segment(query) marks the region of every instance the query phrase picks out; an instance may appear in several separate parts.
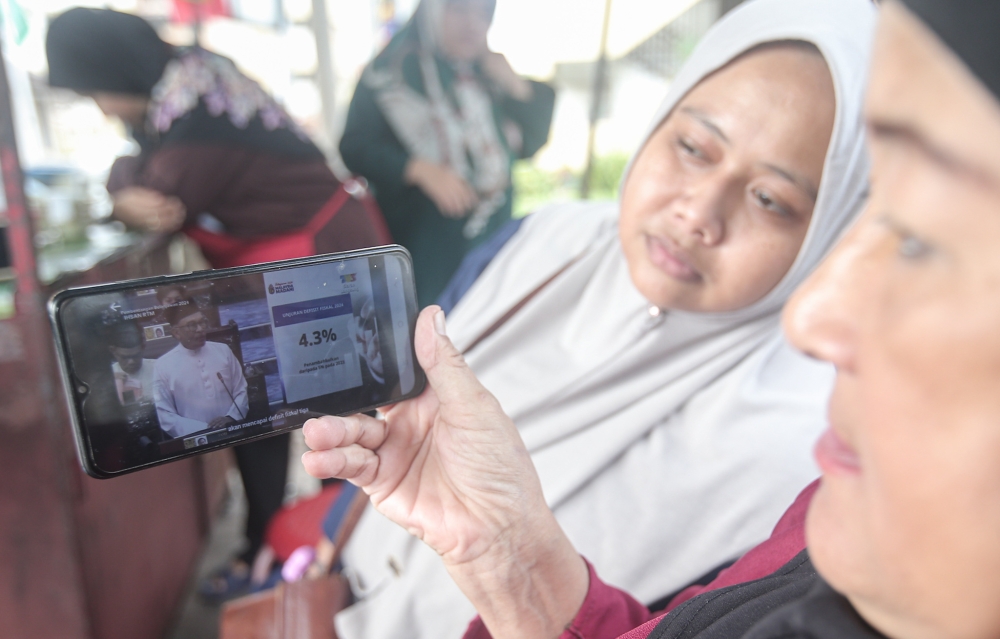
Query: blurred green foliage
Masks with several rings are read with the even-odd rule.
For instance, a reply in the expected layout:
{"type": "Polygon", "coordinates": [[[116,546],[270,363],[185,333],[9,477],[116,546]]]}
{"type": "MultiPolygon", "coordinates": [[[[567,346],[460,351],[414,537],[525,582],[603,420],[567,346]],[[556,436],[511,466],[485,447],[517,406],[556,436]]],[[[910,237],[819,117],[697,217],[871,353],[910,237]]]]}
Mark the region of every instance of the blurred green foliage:
{"type": "Polygon", "coordinates": [[[590,199],[617,199],[621,178],[630,156],[624,153],[615,153],[596,157],[592,168],[590,195],[590,199]]]}
{"type": "MultiPolygon", "coordinates": [[[[513,217],[521,217],[548,203],[579,199],[581,173],[567,169],[556,171],[545,171],[537,167],[529,159],[515,163],[512,173],[514,189],[513,217]]],[[[624,153],[614,153],[595,158],[591,178],[590,199],[595,200],[617,199],[619,186],[622,175],[630,156],[624,153]]]]}

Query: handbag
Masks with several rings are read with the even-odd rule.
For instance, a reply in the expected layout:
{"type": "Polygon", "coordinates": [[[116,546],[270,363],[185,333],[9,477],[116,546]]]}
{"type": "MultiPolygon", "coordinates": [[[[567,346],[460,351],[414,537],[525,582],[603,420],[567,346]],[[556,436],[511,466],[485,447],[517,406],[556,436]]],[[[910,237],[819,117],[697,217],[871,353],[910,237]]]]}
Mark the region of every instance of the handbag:
{"type": "MultiPolygon", "coordinates": [[[[281,582],[273,589],[238,598],[224,604],[220,618],[220,639],[337,639],[333,621],[335,614],[351,603],[351,592],[346,579],[338,573],[327,573],[317,578],[307,578],[293,583],[281,582]]],[[[368,495],[359,490],[349,496],[350,502],[333,538],[334,552],[330,565],[336,565],[342,549],[368,504],[368,495]]]]}
{"type": "Polygon", "coordinates": [[[292,583],[279,583],[274,589],[241,597],[225,604],[222,610],[220,629],[220,639],[336,639],[333,621],[334,614],[346,605],[349,595],[348,585],[340,575],[328,575],[317,579],[306,579],[292,583]]]}

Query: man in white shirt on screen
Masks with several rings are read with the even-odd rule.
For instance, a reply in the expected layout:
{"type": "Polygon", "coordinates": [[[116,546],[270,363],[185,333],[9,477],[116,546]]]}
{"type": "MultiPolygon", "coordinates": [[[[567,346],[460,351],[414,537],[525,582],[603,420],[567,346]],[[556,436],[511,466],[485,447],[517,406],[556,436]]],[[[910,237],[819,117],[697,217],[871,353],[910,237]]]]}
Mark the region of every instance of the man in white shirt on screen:
{"type": "Polygon", "coordinates": [[[156,360],[154,376],[154,397],[161,429],[172,437],[183,437],[202,430],[224,428],[245,418],[248,408],[247,384],[239,362],[227,345],[207,341],[209,322],[193,300],[187,297],[165,311],[173,334],[180,344],[156,360]]]}

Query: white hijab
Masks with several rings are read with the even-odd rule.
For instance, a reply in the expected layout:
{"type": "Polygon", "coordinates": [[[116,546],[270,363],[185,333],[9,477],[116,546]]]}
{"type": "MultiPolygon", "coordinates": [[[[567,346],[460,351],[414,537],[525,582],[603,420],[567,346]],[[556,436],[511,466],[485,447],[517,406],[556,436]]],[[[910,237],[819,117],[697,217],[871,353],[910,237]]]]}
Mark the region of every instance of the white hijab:
{"type": "MultiPolygon", "coordinates": [[[[781,513],[817,472],[810,456],[813,442],[825,425],[825,406],[833,371],[793,352],[780,334],[779,315],[785,300],[816,266],[859,211],[867,191],[867,160],[863,140],[862,100],[876,11],[868,0],[754,0],[735,9],[710,30],[681,71],[650,128],[650,135],[696,83],[756,45],[783,40],[809,41],[821,51],[830,69],[837,98],[836,118],[810,228],[792,268],[772,291],[749,307],[729,313],[650,312],[650,305],[632,285],[617,236],[616,204],[565,204],[531,216],[449,316],[449,335],[464,350],[530,292],[559,272],[530,302],[465,356],[471,367],[517,424],[539,473],[548,503],[578,550],[593,563],[603,578],[648,602],[661,597],[766,538],[781,513]]],[[[460,637],[473,608],[450,581],[435,554],[372,511],[365,515],[343,557],[363,600],[337,617],[342,639],[406,636],[460,637]]]]}

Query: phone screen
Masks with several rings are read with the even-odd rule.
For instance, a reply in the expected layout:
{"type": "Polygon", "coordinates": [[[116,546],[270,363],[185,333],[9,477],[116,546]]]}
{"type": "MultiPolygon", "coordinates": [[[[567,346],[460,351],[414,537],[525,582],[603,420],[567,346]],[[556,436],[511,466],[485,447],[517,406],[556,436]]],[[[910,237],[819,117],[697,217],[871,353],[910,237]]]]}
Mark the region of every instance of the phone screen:
{"type": "Polygon", "coordinates": [[[348,414],[394,402],[420,391],[424,378],[415,363],[411,338],[416,310],[409,261],[403,252],[384,251],[378,254],[269,268],[232,275],[166,278],[161,283],[72,294],[57,302],[56,326],[61,338],[65,378],[76,414],[77,438],[85,468],[94,476],[109,476],[301,426],[307,418],[323,414],[348,414]]]}

